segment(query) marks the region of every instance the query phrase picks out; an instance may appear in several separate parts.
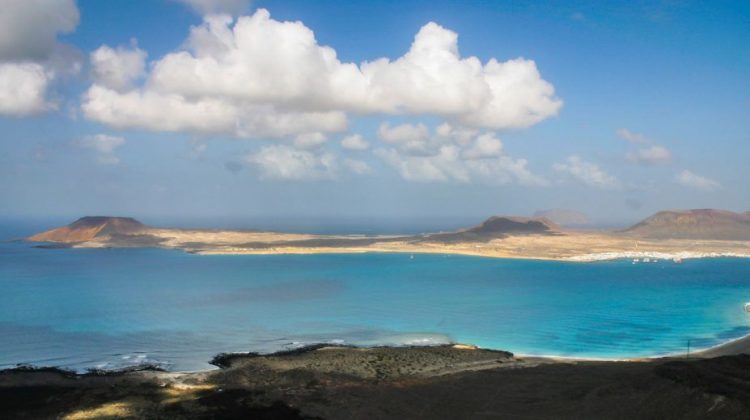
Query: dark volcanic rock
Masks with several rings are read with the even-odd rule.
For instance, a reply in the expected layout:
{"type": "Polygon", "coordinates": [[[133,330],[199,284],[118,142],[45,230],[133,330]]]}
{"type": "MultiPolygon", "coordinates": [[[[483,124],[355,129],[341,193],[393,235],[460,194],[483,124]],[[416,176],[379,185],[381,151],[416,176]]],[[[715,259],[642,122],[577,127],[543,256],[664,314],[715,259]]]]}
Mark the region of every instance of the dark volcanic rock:
{"type": "Polygon", "coordinates": [[[446,243],[467,242],[486,242],[492,240],[514,235],[553,235],[560,234],[559,228],[556,224],[545,218],[534,218],[503,216],[493,216],[477,226],[456,232],[426,235],[423,240],[427,242],[442,242],[446,243]]]}

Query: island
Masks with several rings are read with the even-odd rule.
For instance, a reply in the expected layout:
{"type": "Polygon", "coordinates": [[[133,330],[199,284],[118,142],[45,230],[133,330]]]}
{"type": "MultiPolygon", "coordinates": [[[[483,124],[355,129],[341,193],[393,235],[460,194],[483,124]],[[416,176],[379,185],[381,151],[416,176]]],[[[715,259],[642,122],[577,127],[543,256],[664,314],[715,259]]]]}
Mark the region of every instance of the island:
{"type": "Polygon", "coordinates": [[[324,235],[243,230],[207,229],[170,229],[147,226],[132,218],[95,216],[84,217],[66,226],[31,236],[28,240],[58,246],[92,248],[121,247],[157,247],[182,250],[197,254],[292,254],[380,252],[457,254],[501,258],[517,258],[580,261],[592,261],[625,258],[636,260],[670,259],[677,262],[689,258],[712,257],[750,257],[750,214],[711,209],[662,211],[628,228],[621,230],[565,229],[545,217],[494,216],[475,226],[456,231],[408,235],[371,236],[353,235],[324,235]]]}

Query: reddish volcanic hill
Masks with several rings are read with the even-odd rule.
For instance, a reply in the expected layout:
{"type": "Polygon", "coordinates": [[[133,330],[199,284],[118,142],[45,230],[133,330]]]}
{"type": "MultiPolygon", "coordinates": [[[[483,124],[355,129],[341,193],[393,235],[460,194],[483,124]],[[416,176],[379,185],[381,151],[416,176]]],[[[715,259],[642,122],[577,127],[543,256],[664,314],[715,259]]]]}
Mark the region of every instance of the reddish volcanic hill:
{"type": "Polygon", "coordinates": [[[33,241],[56,242],[72,243],[91,240],[97,237],[116,234],[132,234],[148,230],[148,226],[145,225],[132,218],[122,217],[90,216],[83,217],[68,225],[31,236],[27,239],[33,241]]]}
{"type": "Polygon", "coordinates": [[[622,232],[644,237],[663,239],[684,239],[727,240],[750,240],[750,215],[746,213],[735,213],[730,211],[711,209],[697,209],[691,210],[661,211],[622,232]]]}

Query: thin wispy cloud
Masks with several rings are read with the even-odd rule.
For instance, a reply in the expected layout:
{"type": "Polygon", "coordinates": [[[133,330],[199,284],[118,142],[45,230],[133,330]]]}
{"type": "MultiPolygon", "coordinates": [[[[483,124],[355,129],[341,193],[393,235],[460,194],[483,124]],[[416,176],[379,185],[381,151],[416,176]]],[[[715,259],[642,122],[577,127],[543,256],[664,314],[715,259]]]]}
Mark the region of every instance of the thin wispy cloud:
{"type": "Polygon", "coordinates": [[[616,131],[616,133],[621,139],[626,141],[630,143],[639,144],[647,144],[651,141],[644,135],[639,133],[633,132],[625,128],[621,128],[616,131]]]}
{"type": "Polygon", "coordinates": [[[357,134],[353,134],[348,136],[347,136],[341,140],[341,146],[345,149],[355,151],[363,151],[368,149],[371,145],[361,135],[357,134]]]}
{"type": "Polygon", "coordinates": [[[619,180],[613,176],[607,173],[594,163],[588,162],[576,155],[570,155],[564,163],[557,163],[553,165],[554,169],[581,184],[592,187],[604,189],[614,189],[618,188],[622,185],[619,180]]]}
{"type": "Polygon", "coordinates": [[[663,165],[671,163],[672,159],[672,154],[667,148],[657,145],[652,145],[627,154],[627,158],[630,162],[643,165],[663,165]]]}
{"type": "Polygon", "coordinates": [[[690,188],[703,191],[714,191],[722,188],[721,184],[717,181],[694,173],[688,170],[684,170],[675,175],[675,181],[681,185],[690,188]]]}
{"type": "Polygon", "coordinates": [[[76,145],[82,148],[90,150],[94,152],[96,156],[96,162],[101,165],[117,165],[120,161],[119,157],[116,154],[116,149],[122,146],[126,141],[123,137],[107,135],[108,134],[98,134],[84,137],[75,142],[76,145]]]}

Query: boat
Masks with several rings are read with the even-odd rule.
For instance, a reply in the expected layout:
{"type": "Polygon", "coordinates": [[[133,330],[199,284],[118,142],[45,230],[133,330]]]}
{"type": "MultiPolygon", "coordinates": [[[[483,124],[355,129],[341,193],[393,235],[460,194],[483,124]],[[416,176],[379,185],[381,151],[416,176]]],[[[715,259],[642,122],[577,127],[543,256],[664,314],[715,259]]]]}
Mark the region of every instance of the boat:
{"type": "Polygon", "coordinates": [[[675,257],[673,260],[674,263],[681,264],[683,262],[681,258],[679,257],[675,257]]]}
{"type": "Polygon", "coordinates": [[[650,258],[644,258],[643,261],[644,263],[648,263],[651,262],[650,258]]]}
{"type": "Polygon", "coordinates": [[[746,312],[750,312],[750,302],[746,302],[748,303],[745,303],[744,307],[746,311],[746,312]]]}

